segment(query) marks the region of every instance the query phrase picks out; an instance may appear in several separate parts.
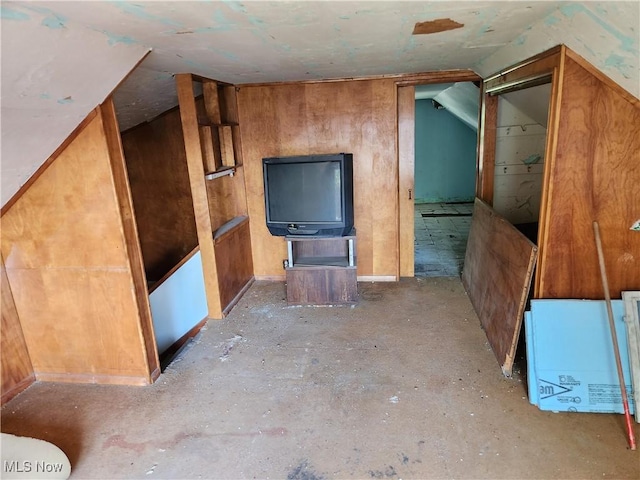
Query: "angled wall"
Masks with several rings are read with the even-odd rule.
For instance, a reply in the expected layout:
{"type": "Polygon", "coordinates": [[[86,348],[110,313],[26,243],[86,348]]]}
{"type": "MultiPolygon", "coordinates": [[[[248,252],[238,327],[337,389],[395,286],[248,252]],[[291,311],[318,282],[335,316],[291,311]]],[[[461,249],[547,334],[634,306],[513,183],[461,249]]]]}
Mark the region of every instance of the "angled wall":
{"type": "Polygon", "coordinates": [[[101,103],[148,52],[148,48],[121,38],[71,22],[41,5],[26,3],[2,2],[2,75],[1,79],[2,101],[2,133],[1,152],[2,156],[1,203],[3,207],[66,139],[96,105],[101,103]]]}
{"type": "Polygon", "coordinates": [[[142,266],[135,261],[136,244],[131,235],[132,212],[128,208],[123,161],[117,157],[119,145],[113,142],[115,118],[108,103],[91,113],[76,136],[3,216],[1,247],[8,279],[36,378],[42,380],[96,383],[146,384],[159,373],[148,304],[139,297],[142,266]]]}

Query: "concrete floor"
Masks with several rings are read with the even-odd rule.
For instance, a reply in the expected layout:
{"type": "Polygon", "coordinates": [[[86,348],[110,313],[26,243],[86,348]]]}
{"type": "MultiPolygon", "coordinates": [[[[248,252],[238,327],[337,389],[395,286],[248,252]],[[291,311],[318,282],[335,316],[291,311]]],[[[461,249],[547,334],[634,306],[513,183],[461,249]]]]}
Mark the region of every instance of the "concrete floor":
{"type": "Polygon", "coordinates": [[[415,247],[414,258],[416,276],[424,277],[457,276],[461,274],[464,261],[467,240],[471,223],[471,214],[473,210],[473,203],[431,203],[429,204],[416,204],[414,210],[415,247]]]}
{"type": "Polygon", "coordinates": [[[355,307],[287,307],[283,282],[256,282],[224,321],[211,321],[151,387],[131,387],[37,383],[2,408],[2,432],[42,438],[60,446],[72,460],[72,478],[136,478],[155,479],[196,478],[229,479],[259,478],[302,480],[353,478],[396,479],[423,478],[576,478],[639,478],[640,472],[639,454],[627,449],[622,415],[542,412],[529,404],[521,365],[512,379],[503,377],[458,278],[407,279],[397,283],[360,283],[361,302],[355,307]]]}

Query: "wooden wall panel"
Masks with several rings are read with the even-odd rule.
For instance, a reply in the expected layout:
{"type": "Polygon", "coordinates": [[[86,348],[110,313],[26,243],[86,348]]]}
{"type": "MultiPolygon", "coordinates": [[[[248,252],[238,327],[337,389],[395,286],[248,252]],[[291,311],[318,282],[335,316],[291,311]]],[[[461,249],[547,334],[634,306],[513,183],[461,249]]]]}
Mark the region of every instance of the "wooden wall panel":
{"type": "Polygon", "coordinates": [[[236,297],[253,277],[253,265],[251,251],[251,241],[248,217],[244,217],[243,221],[234,228],[216,238],[215,243],[217,268],[219,276],[220,293],[222,308],[227,311],[236,297]]]}
{"type": "Polygon", "coordinates": [[[261,161],[263,157],[305,154],[346,152],[354,154],[354,194],[355,222],[358,234],[358,275],[397,278],[399,273],[398,198],[398,175],[396,141],[396,88],[394,79],[371,80],[241,87],[238,94],[238,104],[242,137],[248,212],[251,219],[252,249],[256,277],[285,277],[281,261],[287,256],[284,239],[270,236],[265,224],[263,182],[261,161]]]}
{"type": "Polygon", "coordinates": [[[484,202],[476,198],[462,276],[462,281],[504,374],[511,376],[516,348],[534,268],[537,249],[525,236],[484,202]]]}
{"type": "Polygon", "coordinates": [[[415,172],[415,87],[411,86],[398,87],[398,141],[399,171],[399,222],[400,236],[399,240],[400,276],[413,277],[415,265],[415,225],[414,212],[415,186],[414,182],[415,172]]]}
{"type": "Polygon", "coordinates": [[[110,158],[102,115],[97,115],[78,135],[2,218],[2,254],[6,261],[6,270],[37,379],[54,378],[60,380],[117,383],[150,383],[151,374],[141,329],[136,294],[110,158]]]}
{"type": "Polygon", "coordinates": [[[148,123],[143,124],[122,134],[122,141],[135,212],[138,232],[141,245],[147,280],[156,282],[187,255],[198,243],[187,167],[185,150],[179,111],[175,109],[148,123]]]}
{"type": "MultiPolygon", "coordinates": [[[[126,168],[123,149],[113,100],[110,96],[100,107],[109,157],[111,164],[111,172],[120,214],[120,218],[133,290],[137,311],[137,326],[145,353],[145,360],[147,364],[147,370],[150,374],[150,380],[155,381],[160,373],[160,367],[150,307],[146,277],[133,206],[133,201],[126,168]]],[[[132,319],[136,317],[122,317],[132,319]]]]}
{"type": "Polygon", "coordinates": [[[35,381],[33,369],[15,305],[13,297],[6,273],[4,261],[0,259],[0,285],[2,301],[1,306],[1,371],[2,377],[1,386],[2,405],[35,381]]]}
{"type": "Polygon", "coordinates": [[[227,176],[217,178],[206,182],[207,194],[210,207],[210,215],[212,230],[215,231],[231,219],[247,214],[244,180],[244,168],[240,166],[236,168],[236,172],[233,177],[227,176]]]}
{"type": "Polygon", "coordinates": [[[561,91],[560,110],[555,112],[557,124],[556,157],[550,167],[546,201],[540,227],[545,239],[540,254],[536,298],[577,298],[600,299],[604,296],[598,269],[598,261],[592,227],[592,221],[598,221],[601,230],[611,298],[620,298],[622,290],[637,290],[640,286],[640,233],[630,231],[631,224],[640,218],[640,109],[637,102],[631,102],[615,88],[611,87],[597,76],[570,58],[565,58],[561,91]]]}

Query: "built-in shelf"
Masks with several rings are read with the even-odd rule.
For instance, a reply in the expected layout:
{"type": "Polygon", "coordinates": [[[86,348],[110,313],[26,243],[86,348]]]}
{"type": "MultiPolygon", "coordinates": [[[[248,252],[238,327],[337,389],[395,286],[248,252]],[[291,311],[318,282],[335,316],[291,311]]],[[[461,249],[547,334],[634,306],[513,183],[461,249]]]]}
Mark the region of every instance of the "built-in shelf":
{"type": "Polygon", "coordinates": [[[207,173],[205,175],[205,179],[210,180],[226,176],[232,176],[234,175],[236,171],[236,167],[221,167],[221,168],[213,172],[207,173]]]}

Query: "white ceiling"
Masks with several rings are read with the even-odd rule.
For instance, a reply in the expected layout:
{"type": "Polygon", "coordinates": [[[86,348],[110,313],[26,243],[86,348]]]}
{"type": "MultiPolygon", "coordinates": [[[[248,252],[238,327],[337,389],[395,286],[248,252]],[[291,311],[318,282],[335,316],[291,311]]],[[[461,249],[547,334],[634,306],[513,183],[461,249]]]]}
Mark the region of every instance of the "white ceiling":
{"type": "Polygon", "coordinates": [[[432,99],[441,104],[445,109],[474,130],[478,130],[478,118],[480,93],[480,89],[471,82],[458,82],[456,83],[435,84],[427,85],[419,85],[415,87],[415,96],[416,100],[425,99],[432,99]]]}
{"type": "Polygon", "coordinates": [[[640,95],[638,49],[639,2],[592,3],[535,1],[484,2],[467,1],[267,2],[214,1],[134,2],[89,1],[79,2],[4,2],[0,5],[2,34],[2,206],[92,109],[106,98],[131,69],[152,49],[142,63],[115,93],[119,119],[123,130],[176,105],[173,73],[188,72],[235,84],[349,77],[470,68],[485,76],[563,42],[635,95],[640,95]],[[463,27],[430,35],[412,35],[415,23],[449,18],[463,27]]]}

